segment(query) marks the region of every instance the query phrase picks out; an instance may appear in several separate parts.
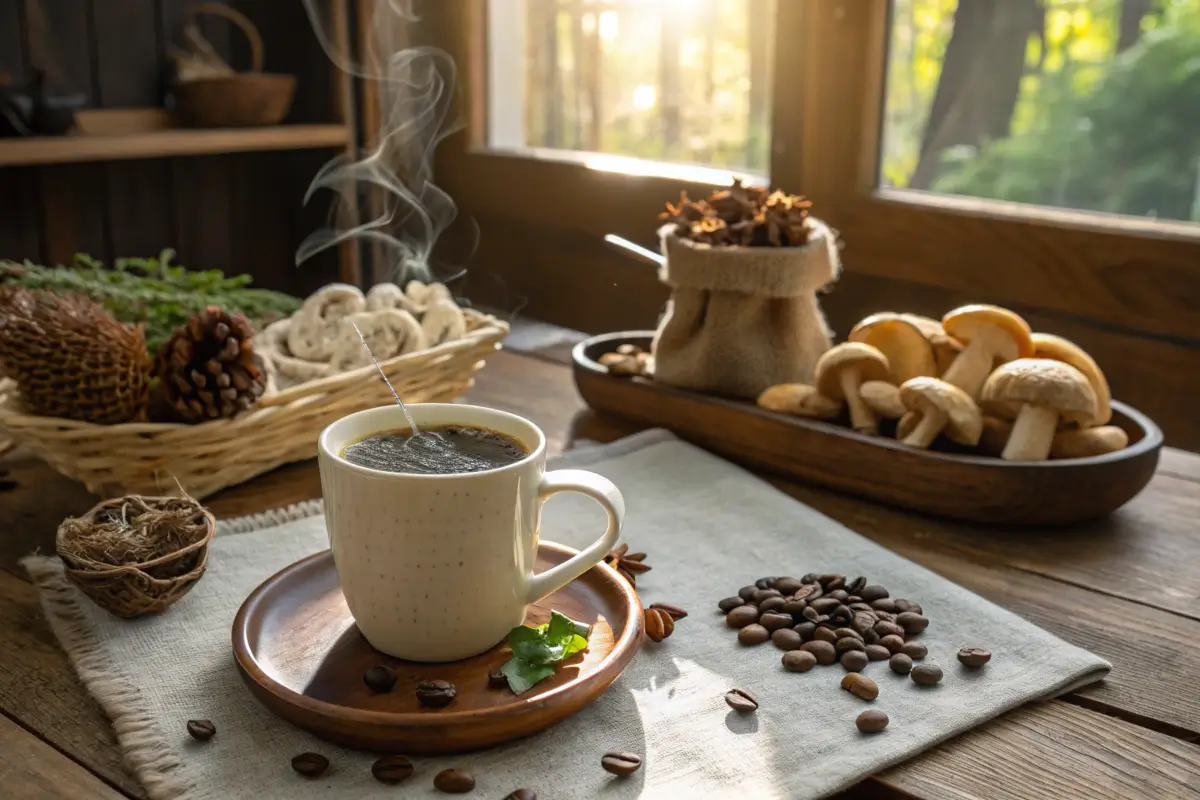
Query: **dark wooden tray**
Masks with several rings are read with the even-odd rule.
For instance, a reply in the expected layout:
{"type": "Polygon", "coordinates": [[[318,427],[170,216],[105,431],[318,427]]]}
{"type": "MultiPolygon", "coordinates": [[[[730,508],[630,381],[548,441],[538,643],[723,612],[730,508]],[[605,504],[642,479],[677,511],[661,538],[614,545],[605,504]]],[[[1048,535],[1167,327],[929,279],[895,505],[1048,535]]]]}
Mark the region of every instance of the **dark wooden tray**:
{"type": "Polygon", "coordinates": [[[641,424],[669,429],[684,439],[751,468],[766,471],[924,513],[975,522],[1041,525],[1077,522],[1109,514],[1137,495],[1154,475],[1163,441],[1162,432],[1149,418],[1129,406],[1113,401],[1113,423],[1128,432],[1130,443],[1126,449],[1098,457],[1032,462],[1007,462],[997,458],[961,453],[916,450],[884,437],[869,437],[837,424],[766,411],[749,402],[730,400],[659,384],[650,379],[613,376],[596,361],[625,342],[649,349],[652,332],[632,331],[595,336],[578,344],[573,350],[574,376],[580,394],[594,410],[627,418],[641,424]]]}
{"type": "MultiPolygon", "coordinates": [[[[488,673],[509,659],[509,650],[499,645],[481,656],[445,664],[420,664],[387,657],[369,646],[352,620],[342,594],[331,553],[326,550],[295,563],[270,578],[249,595],[236,616],[232,631],[235,660],[250,691],[272,712],[322,738],[343,745],[370,750],[426,755],[458,753],[496,745],[538,732],[570,716],[602,695],[635,656],[643,636],[641,604],[634,590],[607,565],[599,565],[529,609],[525,624],[541,624],[549,619],[551,608],[593,626],[587,650],[560,666],[556,674],[520,696],[488,686],[488,673]],[[451,706],[437,711],[420,707],[414,693],[417,682],[439,678],[453,682],[459,692],[451,706]],[[383,662],[398,671],[398,682],[390,693],[374,694],[362,682],[365,670],[383,662]]],[[[540,571],[566,560],[576,552],[563,546],[543,541],[539,547],[536,569],[540,571]]]]}

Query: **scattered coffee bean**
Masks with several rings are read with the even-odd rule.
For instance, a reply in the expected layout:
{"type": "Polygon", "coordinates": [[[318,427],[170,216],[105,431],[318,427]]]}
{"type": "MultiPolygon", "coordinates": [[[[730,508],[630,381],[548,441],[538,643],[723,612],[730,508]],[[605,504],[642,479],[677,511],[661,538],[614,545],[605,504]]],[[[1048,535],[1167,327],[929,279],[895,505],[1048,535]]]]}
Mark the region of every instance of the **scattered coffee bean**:
{"type": "Polygon", "coordinates": [[[803,641],[810,641],[813,637],[816,627],[813,623],[807,621],[796,625],[793,628],[794,631],[801,635],[803,641]]]}
{"type": "Polygon", "coordinates": [[[463,794],[470,792],[475,788],[476,782],[473,776],[468,771],[452,768],[443,770],[436,775],[433,782],[435,788],[444,793],[463,794]]]}
{"type": "Polygon", "coordinates": [[[771,612],[762,614],[758,623],[769,631],[773,631],[785,628],[790,628],[793,624],[793,620],[790,615],[771,612]]]}
{"type": "Polygon", "coordinates": [[[901,613],[911,611],[913,604],[909,600],[902,598],[896,598],[894,601],[894,609],[896,613],[901,613]]]}
{"type": "Polygon", "coordinates": [[[877,611],[894,612],[895,610],[895,600],[889,597],[885,597],[880,599],[872,601],[868,604],[877,611]]]}
{"type": "Polygon", "coordinates": [[[745,601],[748,602],[753,598],[754,594],[758,591],[758,587],[751,585],[743,587],[738,591],[738,595],[745,601]]]}
{"type": "Polygon", "coordinates": [[[390,692],[395,685],[397,678],[395,671],[386,665],[380,664],[367,669],[363,677],[364,682],[373,692],[380,693],[390,692]]]}
{"type": "Polygon", "coordinates": [[[913,681],[919,685],[924,686],[931,686],[937,684],[942,680],[943,672],[940,667],[932,664],[921,664],[913,667],[910,676],[913,681]]]}
{"type": "Polygon", "coordinates": [[[771,638],[771,634],[765,626],[755,623],[740,629],[738,635],[739,642],[744,645],[750,646],[762,644],[771,638]]]}
{"type": "Polygon", "coordinates": [[[913,660],[908,655],[901,653],[894,653],[889,660],[889,666],[893,672],[903,675],[907,675],[913,670],[913,660]]]}
{"type": "Polygon", "coordinates": [[[866,585],[858,593],[864,601],[869,603],[878,600],[884,599],[889,597],[889,591],[884,587],[880,585],[866,585]]]}
{"type": "Polygon", "coordinates": [[[845,579],[843,575],[827,574],[819,577],[819,582],[825,591],[829,592],[844,588],[845,584],[845,579]]]}
{"type": "Polygon", "coordinates": [[[819,578],[817,574],[810,572],[801,577],[802,583],[807,584],[814,584],[818,582],[819,578]]]}
{"type": "Polygon", "coordinates": [[[798,650],[804,642],[802,636],[794,630],[790,628],[781,628],[772,632],[771,638],[776,647],[782,650],[787,651],[798,650]]]}
{"type": "Polygon", "coordinates": [[[869,611],[858,611],[852,612],[852,615],[850,627],[861,635],[863,635],[872,630],[877,621],[874,612],[869,611]]]}
{"type": "Polygon", "coordinates": [[[810,605],[803,609],[801,616],[806,620],[814,623],[820,625],[823,620],[823,615],[818,612],[810,605]]]}
{"type": "Polygon", "coordinates": [[[789,671],[796,672],[808,672],[817,662],[816,658],[810,651],[800,650],[794,650],[784,653],[782,660],[783,667],[789,671]]]}
{"type": "Polygon", "coordinates": [[[847,590],[853,595],[857,595],[861,596],[862,591],[867,585],[867,579],[863,576],[858,576],[847,584],[847,590]]]}
{"type": "Polygon", "coordinates": [[[900,652],[905,644],[904,639],[898,635],[890,634],[880,638],[878,643],[882,646],[886,647],[893,654],[900,652]]]}
{"type": "Polygon", "coordinates": [[[500,667],[490,671],[488,677],[488,682],[489,688],[497,689],[507,687],[508,684],[507,679],[500,667]]]}
{"type": "Polygon", "coordinates": [[[829,596],[836,599],[842,603],[848,603],[850,595],[845,589],[839,589],[831,592],[829,596]]]}
{"type": "Polygon", "coordinates": [[[875,610],[877,620],[891,622],[895,622],[898,614],[875,610]]]}
{"type": "Polygon", "coordinates": [[[761,577],[755,583],[755,587],[760,590],[772,589],[777,578],[773,577],[761,577]]]}
{"type": "Polygon", "coordinates": [[[604,755],[601,760],[602,767],[608,772],[618,776],[625,777],[631,775],[637,771],[642,764],[642,758],[636,754],[627,752],[611,752],[604,755]]]}
{"type": "Polygon", "coordinates": [[[778,590],[785,596],[789,596],[803,588],[804,584],[798,579],[791,577],[779,577],[774,583],[772,587],[778,590]]]}
{"type": "Polygon", "coordinates": [[[909,611],[900,614],[897,618],[897,623],[907,634],[918,634],[925,630],[929,624],[929,619],[915,612],[909,611]]]}
{"type": "Polygon", "coordinates": [[[806,584],[800,589],[792,594],[792,599],[803,600],[809,602],[822,596],[823,591],[820,585],[815,582],[810,584],[806,584]]]}
{"type": "Polygon", "coordinates": [[[374,762],[371,769],[373,776],[382,783],[389,784],[396,784],[410,777],[413,773],[414,769],[410,760],[402,756],[395,755],[381,757],[374,762]]]}
{"type": "Polygon", "coordinates": [[[421,705],[430,708],[441,708],[447,706],[456,698],[456,688],[452,683],[442,680],[432,680],[419,682],[415,691],[417,698],[421,705]]]}
{"type": "Polygon", "coordinates": [[[663,612],[669,615],[673,620],[677,621],[688,616],[688,612],[681,607],[670,603],[665,603],[659,602],[651,604],[650,608],[663,612]]]}
{"type": "Polygon", "coordinates": [[[864,651],[858,650],[850,650],[842,654],[840,660],[841,665],[849,672],[861,672],[866,666],[868,662],[868,658],[864,651]]]}
{"type": "Polygon", "coordinates": [[[644,611],[645,630],[646,636],[654,642],[660,642],[669,637],[674,631],[674,620],[670,614],[659,609],[649,608],[644,611]]]}
{"type": "Polygon", "coordinates": [[[868,604],[854,600],[852,597],[847,604],[849,609],[854,612],[867,612],[871,614],[872,622],[876,619],[874,611],[868,604]]]}
{"type": "Polygon", "coordinates": [[[863,640],[863,636],[858,632],[850,628],[839,628],[832,631],[837,639],[848,638],[852,638],[861,641],[863,640]]]}
{"type": "Polygon", "coordinates": [[[877,684],[870,678],[857,672],[853,672],[845,675],[841,682],[841,688],[864,700],[871,701],[878,697],[879,691],[877,684]]]}
{"type": "Polygon", "coordinates": [[[827,666],[833,664],[837,659],[837,654],[833,644],[826,641],[815,639],[802,645],[801,650],[811,652],[816,658],[819,664],[827,666]]]}
{"type": "Polygon", "coordinates": [[[877,644],[870,644],[865,647],[865,653],[871,662],[888,660],[891,654],[887,647],[877,644]]]}
{"type": "Polygon", "coordinates": [[[504,797],[503,800],[537,800],[537,795],[534,790],[527,788],[522,788],[515,790],[504,797]]]}
{"type": "Polygon", "coordinates": [[[767,598],[757,605],[759,611],[763,613],[780,610],[785,606],[787,602],[783,597],[776,596],[767,598]]]}
{"type": "Polygon", "coordinates": [[[809,608],[820,614],[826,614],[831,612],[840,606],[842,602],[835,598],[827,595],[809,602],[809,608]]]}
{"type": "Polygon", "coordinates": [[[761,603],[762,601],[772,597],[782,597],[782,593],[774,589],[758,589],[750,600],[755,603],[761,603]]]}
{"type": "Polygon", "coordinates": [[[927,655],[928,649],[925,645],[919,642],[906,642],[901,649],[901,652],[915,660],[921,660],[927,655]]]}
{"type": "Polygon", "coordinates": [[[862,598],[854,594],[850,594],[846,600],[847,604],[853,608],[859,605],[865,606],[868,608],[870,607],[862,601],[862,598]]]}
{"type": "Polygon", "coordinates": [[[735,710],[743,713],[756,711],[759,705],[757,699],[750,691],[743,689],[732,689],[725,694],[725,700],[728,705],[735,710]]]}
{"type": "Polygon", "coordinates": [[[868,630],[863,635],[863,639],[866,644],[877,644],[881,637],[872,630],[868,630]]]}
{"type": "Polygon", "coordinates": [[[831,644],[838,640],[836,635],[832,629],[821,627],[815,627],[812,639],[820,641],[825,641],[831,644]]]}
{"type": "Polygon", "coordinates": [[[881,636],[886,636],[893,635],[903,637],[905,632],[901,626],[885,620],[879,620],[873,627],[874,631],[881,636]]]}
{"type": "Polygon", "coordinates": [[[743,628],[748,625],[756,623],[758,619],[759,615],[758,609],[752,605],[742,605],[731,610],[726,617],[726,624],[732,628],[743,628]]]}
{"type": "Polygon", "coordinates": [[[990,651],[980,648],[963,648],[958,651],[957,657],[960,662],[968,667],[976,668],[984,665],[990,661],[991,657],[990,651]]]}
{"type": "Polygon", "coordinates": [[[318,753],[306,752],[293,757],[291,761],[292,768],[301,775],[310,779],[314,779],[324,774],[329,766],[328,758],[318,753]]]}
{"type": "Polygon", "coordinates": [[[795,616],[801,615],[807,605],[807,601],[793,598],[785,600],[784,604],[779,609],[782,613],[786,613],[795,616]]]}
{"type": "Polygon", "coordinates": [[[859,730],[864,733],[877,733],[883,731],[887,726],[889,722],[888,715],[883,711],[876,709],[869,709],[862,712],[856,719],[856,725],[859,730]]]}
{"type": "Polygon", "coordinates": [[[845,637],[837,640],[835,644],[835,651],[840,654],[853,650],[861,651],[865,650],[865,646],[861,639],[850,637],[845,637]]]}
{"type": "Polygon", "coordinates": [[[744,604],[745,601],[740,597],[735,596],[722,599],[718,604],[718,607],[720,611],[727,614],[734,609],[744,604]]]}
{"type": "Polygon", "coordinates": [[[186,724],[186,728],[189,735],[193,738],[200,741],[208,741],[216,734],[216,727],[210,720],[204,719],[197,720],[188,720],[186,724]]]}

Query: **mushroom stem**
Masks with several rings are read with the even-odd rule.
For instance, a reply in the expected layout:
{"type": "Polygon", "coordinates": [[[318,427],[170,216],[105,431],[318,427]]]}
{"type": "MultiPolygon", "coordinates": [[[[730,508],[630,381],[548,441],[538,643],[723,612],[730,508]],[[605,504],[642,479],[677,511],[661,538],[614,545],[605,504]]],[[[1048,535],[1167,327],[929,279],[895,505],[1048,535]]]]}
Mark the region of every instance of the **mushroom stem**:
{"type": "Polygon", "coordinates": [[[849,408],[851,424],[856,431],[869,435],[878,435],[878,421],[876,415],[863,401],[860,394],[860,371],[855,368],[847,368],[842,370],[839,376],[841,389],[849,408]]]}
{"type": "Polygon", "coordinates": [[[993,352],[985,337],[981,336],[972,340],[954,360],[941,378],[946,382],[954,385],[961,389],[973,399],[978,400],[981,389],[992,369],[994,357],[993,352]]]}
{"type": "Polygon", "coordinates": [[[902,444],[921,449],[928,449],[935,439],[945,426],[949,418],[948,413],[940,409],[932,408],[926,411],[917,425],[908,436],[902,440],[902,444]]]}
{"type": "Polygon", "coordinates": [[[1020,410],[1001,456],[1005,460],[1028,461],[1043,461],[1048,458],[1058,422],[1059,416],[1055,410],[1025,403],[1020,410]]]}

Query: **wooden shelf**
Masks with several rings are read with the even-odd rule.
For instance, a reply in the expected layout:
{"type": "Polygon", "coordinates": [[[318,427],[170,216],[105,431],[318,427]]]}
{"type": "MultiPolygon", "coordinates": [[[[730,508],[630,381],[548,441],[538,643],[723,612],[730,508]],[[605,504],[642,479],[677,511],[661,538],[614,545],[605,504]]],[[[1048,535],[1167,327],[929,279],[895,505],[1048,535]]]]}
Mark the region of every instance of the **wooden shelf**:
{"type": "Polygon", "coordinates": [[[310,124],[241,129],[173,129],[111,135],[85,135],[0,139],[0,166],[54,164],[216,154],[234,152],[331,148],[347,147],[350,142],[349,127],[339,124],[310,124]]]}

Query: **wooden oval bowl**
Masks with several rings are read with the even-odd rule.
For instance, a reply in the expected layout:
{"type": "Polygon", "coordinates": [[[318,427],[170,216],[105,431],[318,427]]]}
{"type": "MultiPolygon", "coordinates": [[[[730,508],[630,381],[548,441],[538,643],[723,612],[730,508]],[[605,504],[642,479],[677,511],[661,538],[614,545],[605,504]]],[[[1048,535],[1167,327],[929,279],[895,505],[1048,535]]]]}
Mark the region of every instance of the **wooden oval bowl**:
{"type": "Polygon", "coordinates": [[[1127,449],[1096,457],[1032,462],[1012,462],[972,453],[913,449],[889,438],[865,436],[838,424],[767,411],[750,402],[726,399],[664,385],[647,378],[612,376],[597,360],[626,342],[649,350],[653,332],[635,331],[597,335],[578,344],[573,351],[574,378],[580,394],[591,408],[650,426],[667,428],[682,438],[746,466],[931,515],[975,522],[1032,525],[1066,524],[1110,514],[1138,494],[1154,475],[1163,441],[1162,432],[1146,415],[1114,400],[1112,424],[1122,427],[1130,437],[1127,449]]]}
{"type": "MultiPolygon", "coordinates": [[[[525,624],[540,624],[549,620],[551,608],[593,626],[588,649],[558,667],[557,673],[520,696],[488,686],[488,673],[506,662],[512,653],[502,644],[474,658],[443,664],[418,664],[386,656],[372,649],[355,626],[341,592],[331,552],[325,551],[299,561],[271,577],[250,594],[237,613],[232,630],[234,655],[242,677],[256,698],[277,715],[326,740],[351,747],[385,752],[426,755],[459,753],[497,745],[534,734],[574,714],[603,694],[636,654],[643,636],[642,608],[636,592],[607,565],[599,565],[530,608],[525,624]],[[449,707],[435,711],[418,705],[414,691],[419,680],[444,679],[456,684],[457,696],[449,707]],[[382,662],[396,670],[399,679],[391,692],[379,694],[368,690],[362,678],[367,669],[382,662]]],[[[568,547],[543,541],[539,547],[536,569],[540,571],[562,562],[576,553],[568,547]]]]}

